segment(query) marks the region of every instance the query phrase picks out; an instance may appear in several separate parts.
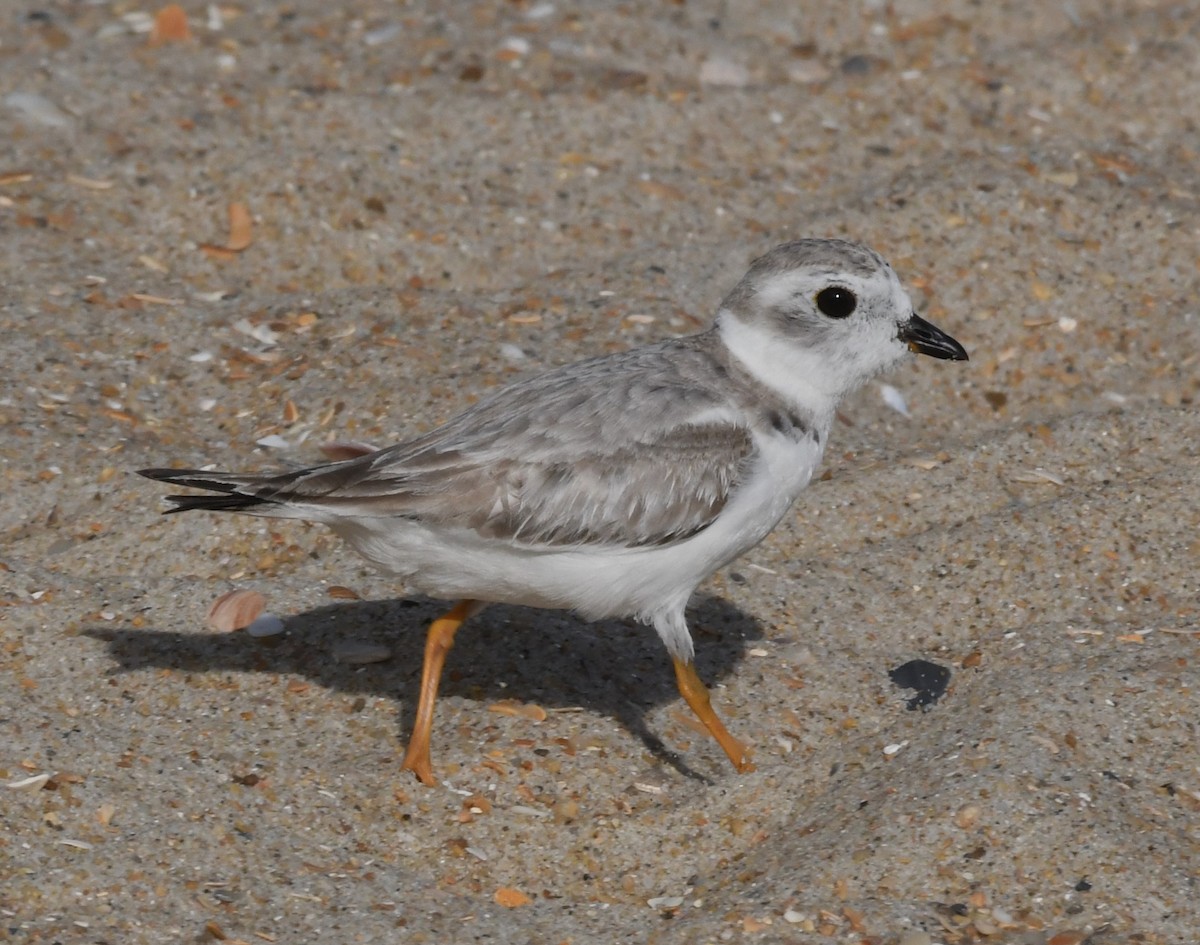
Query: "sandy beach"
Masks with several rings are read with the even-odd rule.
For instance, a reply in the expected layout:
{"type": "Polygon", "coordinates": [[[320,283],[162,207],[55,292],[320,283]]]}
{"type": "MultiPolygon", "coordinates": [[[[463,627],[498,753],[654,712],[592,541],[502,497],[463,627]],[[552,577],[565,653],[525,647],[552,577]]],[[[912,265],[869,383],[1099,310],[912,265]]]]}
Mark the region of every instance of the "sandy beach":
{"type": "Polygon", "coordinates": [[[0,332],[0,940],[24,943],[853,943],[857,945],[1188,945],[1200,930],[1200,471],[1200,7],[1168,2],[597,2],[184,2],[185,20],[131,3],[98,1],[7,7],[0,47],[0,332]],[[443,608],[368,566],[317,525],[195,513],[162,518],[164,491],[133,471],[172,463],[263,470],[321,462],[327,440],[389,444],[435,426],[498,386],[565,362],[703,328],[751,260],[781,241],[805,236],[854,238],[887,256],[924,315],[968,347],[965,365],[913,359],[844,403],[819,476],[769,539],[700,588],[689,610],[700,672],[729,728],[753,747],[757,771],[737,775],[679,698],[663,644],[644,626],[513,607],[491,607],[461,633],[442,686],[433,746],[437,788],[398,770],[417,692],[425,627],[443,608]],[[210,604],[237,588],[260,591],[285,631],[263,639],[206,625],[210,604]],[[888,671],[917,658],[950,669],[950,687],[937,703],[912,712],[888,671]]]}

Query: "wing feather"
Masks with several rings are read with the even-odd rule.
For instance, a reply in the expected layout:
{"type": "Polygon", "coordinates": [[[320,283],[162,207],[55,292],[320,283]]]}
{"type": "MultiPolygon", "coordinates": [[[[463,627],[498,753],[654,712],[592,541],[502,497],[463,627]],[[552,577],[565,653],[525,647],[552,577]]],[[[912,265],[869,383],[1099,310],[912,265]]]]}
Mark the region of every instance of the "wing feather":
{"type": "Polygon", "coordinates": [[[407,516],[437,527],[463,527],[496,539],[537,546],[600,545],[640,546],[668,543],[699,532],[712,523],[751,468],[756,447],[744,415],[709,382],[717,366],[707,346],[692,339],[680,339],[562,368],[506,389],[426,435],[371,455],[266,480],[252,494],[267,501],[316,505],[334,515],[407,516]]]}
{"type": "Polygon", "coordinates": [[[752,438],[745,428],[712,425],[679,428],[635,447],[609,452],[592,451],[570,460],[532,461],[512,457],[479,465],[468,462],[432,473],[403,474],[402,481],[370,503],[378,513],[411,515],[432,525],[469,527],[484,536],[530,545],[613,544],[631,546],[663,544],[700,532],[714,520],[745,473],[753,448],[752,438]]]}

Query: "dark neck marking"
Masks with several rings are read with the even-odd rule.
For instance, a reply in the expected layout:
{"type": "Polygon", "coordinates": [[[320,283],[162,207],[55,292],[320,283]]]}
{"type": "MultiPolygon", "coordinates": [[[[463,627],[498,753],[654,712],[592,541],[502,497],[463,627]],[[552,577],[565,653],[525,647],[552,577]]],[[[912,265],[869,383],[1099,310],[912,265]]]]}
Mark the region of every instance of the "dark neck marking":
{"type": "Polygon", "coordinates": [[[816,420],[805,411],[793,407],[772,389],[763,384],[747,371],[745,367],[732,356],[721,342],[716,328],[694,337],[694,347],[706,355],[715,373],[732,385],[735,399],[748,414],[757,418],[759,423],[796,442],[809,437],[820,446],[820,433],[816,420]]]}
{"type": "Polygon", "coordinates": [[[820,440],[820,435],[808,421],[798,413],[775,407],[765,407],[762,413],[763,418],[768,425],[777,432],[797,442],[810,436],[819,446],[820,440]]]}

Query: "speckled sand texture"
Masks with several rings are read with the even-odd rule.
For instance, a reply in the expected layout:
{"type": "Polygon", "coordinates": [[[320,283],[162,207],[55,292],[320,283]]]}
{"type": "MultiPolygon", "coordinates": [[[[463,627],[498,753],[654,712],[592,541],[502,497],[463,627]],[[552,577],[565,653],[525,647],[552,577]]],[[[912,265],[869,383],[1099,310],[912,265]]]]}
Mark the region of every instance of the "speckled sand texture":
{"type": "Polygon", "coordinates": [[[1200,471],[1196,403],[1200,362],[1200,6],[1181,2],[694,2],[186,2],[188,39],[149,42],[156,7],[49,1],[5,4],[0,15],[0,431],[0,938],[25,943],[766,943],[1187,945],[1200,927],[1200,651],[1200,471]],[[700,590],[691,609],[702,673],[731,729],[754,746],[758,771],[738,777],[677,696],[662,646],[643,627],[494,607],[464,631],[451,658],[435,730],[435,790],[398,771],[434,601],[412,600],[314,526],[199,514],[160,518],[162,489],[130,471],[173,462],[253,469],[318,461],[327,439],[387,443],[433,426],[498,384],[570,360],[700,328],[752,257],[790,237],[848,236],[879,248],[913,289],[920,311],[970,348],[970,363],[910,362],[887,378],[912,415],[890,408],[875,383],[845,406],[819,480],[767,541],[700,590]],[[205,626],[209,604],[234,587],[259,590],[287,629],[264,640],[205,626]],[[952,668],[950,691],[927,712],[910,712],[887,670],[916,657],[952,668]]]}

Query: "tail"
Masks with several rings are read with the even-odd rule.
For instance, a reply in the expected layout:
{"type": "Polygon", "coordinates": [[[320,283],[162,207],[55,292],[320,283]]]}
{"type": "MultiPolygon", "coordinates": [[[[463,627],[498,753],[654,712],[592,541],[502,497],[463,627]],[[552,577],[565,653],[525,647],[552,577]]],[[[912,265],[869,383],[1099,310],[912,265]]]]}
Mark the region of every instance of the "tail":
{"type": "Polygon", "coordinates": [[[274,499],[285,485],[294,478],[290,473],[279,476],[258,476],[184,469],[152,468],[137,471],[140,476],[178,486],[207,490],[219,495],[169,495],[165,498],[175,505],[163,514],[195,510],[240,512],[261,515],[287,515],[282,503],[274,499]]]}
{"type": "Polygon", "coordinates": [[[205,490],[213,495],[170,495],[166,497],[174,505],[166,514],[195,510],[240,512],[265,517],[290,518],[319,522],[329,522],[369,507],[367,514],[384,514],[376,504],[381,494],[387,494],[394,486],[392,479],[371,477],[375,462],[383,453],[366,453],[358,450],[352,458],[276,474],[244,474],[189,469],[155,468],[139,470],[139,475],[176,486],[205,490]]]}

